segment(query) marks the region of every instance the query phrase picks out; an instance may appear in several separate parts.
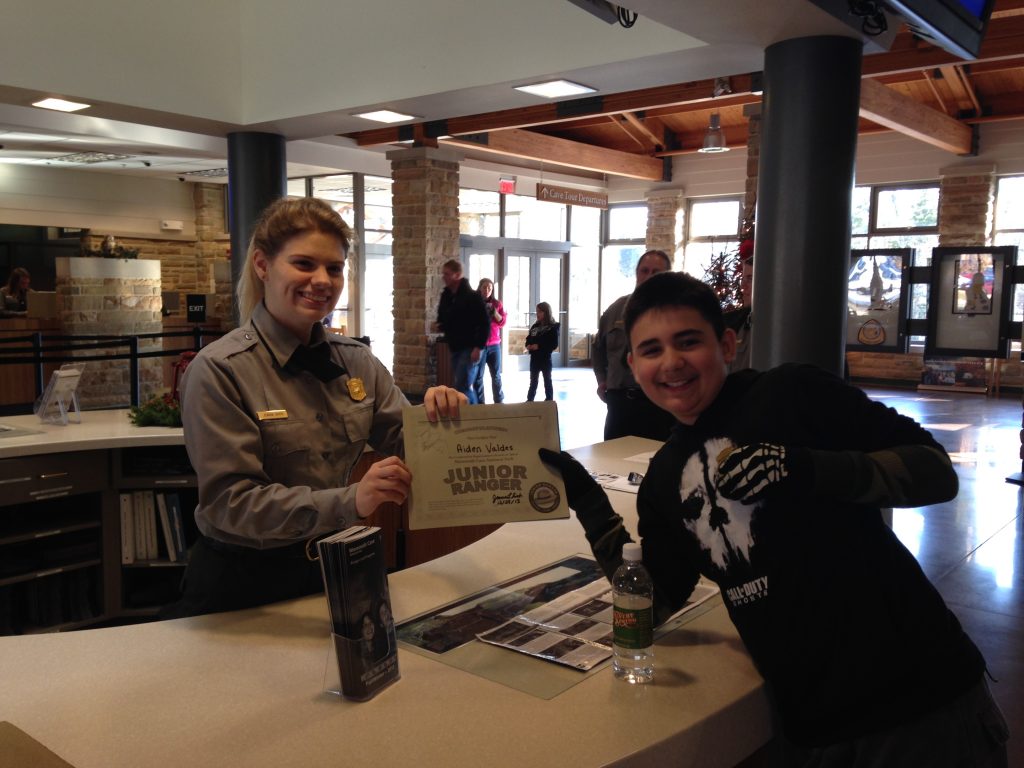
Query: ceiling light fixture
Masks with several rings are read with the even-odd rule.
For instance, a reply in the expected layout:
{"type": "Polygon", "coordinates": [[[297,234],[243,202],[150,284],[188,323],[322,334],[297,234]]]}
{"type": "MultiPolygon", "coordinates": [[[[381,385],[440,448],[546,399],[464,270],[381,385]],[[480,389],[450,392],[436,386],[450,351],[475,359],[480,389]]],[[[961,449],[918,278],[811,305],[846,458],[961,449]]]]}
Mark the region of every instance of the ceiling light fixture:
{"type": "Polygon", "coordinates": [[[390,110],[378,110],[369,112],[355,114],[356,117],[360,117],[372,121],[386,123],[394,123],[418,119],[416,116],[401,113],[390,110]]]}
{"type": "Polygon", "coordinates": [[[519,86],[514,86],[515,90],[550,99],[596,92],[595,88],[562,79],[554,80],[519,86]]]}
{"type": "Polygon", "coordinates": [[[726,143],[723,131],[720,125],[720,114],[716,112],[711,114],[709,125],[704,137],[702,146],[698,150],[698,152],[705,153],[718,153],[730,151],[726,143]]]}
{"type": "Polygon", "coordinates": [[[48,98],[33,103],[32,106],[41,108],[66,112],[73,112],[88,108],[92,105],[88,105],[90,104],[74,102],[58,98],[48,98]]]}
{"type": "Polygon", "coordinates": [[[205,178],[211,178],[224,177],[229,175],[229,168],[213,168],[204,170],[186,171],[181,175],[190,176],[205,178]]]}
{"type": "Polygon", "coordinates": [[[91,164],[123,160],[132,157],[132,155],[88,151],[63,155],[50,158],[50,160],[74,164],[91,164]]]}

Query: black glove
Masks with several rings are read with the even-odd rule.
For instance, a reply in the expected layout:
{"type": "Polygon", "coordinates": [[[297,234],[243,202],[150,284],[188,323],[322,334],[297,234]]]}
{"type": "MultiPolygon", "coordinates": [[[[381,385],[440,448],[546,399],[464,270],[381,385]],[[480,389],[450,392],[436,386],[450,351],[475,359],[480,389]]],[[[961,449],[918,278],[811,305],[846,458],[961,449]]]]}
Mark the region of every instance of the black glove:
{"type": "Polygon", "coordinates": [[[569,454],[540,448],[539,456],[543,462],[560,471],[566,490],[568,504],[573,509],[598,560],[606,570],[609,577],[618,563],[617,555],[623,541],[630,541],[629,534],[625,531],[622,519],[614,510],[603,488],[591,477],[590,473],[569,454]],[[613,551],[616,555],[614,563],[610,555],[613,551]]]}
{"type": "Polygon", "coordinates": [[[584,496],[594,489],[600,487],[587,470],[574,458],[566,452],[559,453],[545,448],[540,448],[538,453],[541,460],[561,473],[566,492],[568,504],[572,509],[578,509],[580,503],[584,496]]]}
{"type": "Polygon", "coordinates": [[[783,481],[789,474],[786,462],[786,447],[764,443],[758,443],[735,447],[724,451],[717,456],[718,468],[717,488],[720,494],[726,498],[751,503],[762,499],[772,487],[783,481]]]}

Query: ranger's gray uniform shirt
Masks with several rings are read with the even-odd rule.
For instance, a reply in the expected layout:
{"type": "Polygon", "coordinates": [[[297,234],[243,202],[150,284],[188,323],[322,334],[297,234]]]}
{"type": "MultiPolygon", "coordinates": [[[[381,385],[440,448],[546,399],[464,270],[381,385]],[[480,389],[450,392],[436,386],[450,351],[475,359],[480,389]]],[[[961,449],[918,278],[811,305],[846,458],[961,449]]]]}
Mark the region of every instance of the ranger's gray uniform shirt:
{"type": "Polygon", "coordinates": [[[601,316],[597,335],[592,348],[592,365],[598,383],[606,383],[606,390],[618,390],[638,387],[627,362],[628,341],[625,331],[623,315],[630,294],[616,299],[601,316]]]}
{"type": "Polygon", "coordinates": [[[199,495],[195,518],[202,534],[224,542],[258,548],[278,547],[349,526],[358,520],[355,504],[356,485],[346,486],[349,475],[367,445],[386,455],[402,453],[402,408],[409,404],[390,374],[364,344],[314,326],[312,345],[325,338],[331,349],[331,359],[347,372],[327,383],[288,362],[299,341],[269,315],[262,303],[256,307],[249,322],[204,348],[187,367],[181,386],[182,413],[186,447],[198,479],[199,495]],[[356,400],[348,382],[360,379],[366,396],[356,400]]]}

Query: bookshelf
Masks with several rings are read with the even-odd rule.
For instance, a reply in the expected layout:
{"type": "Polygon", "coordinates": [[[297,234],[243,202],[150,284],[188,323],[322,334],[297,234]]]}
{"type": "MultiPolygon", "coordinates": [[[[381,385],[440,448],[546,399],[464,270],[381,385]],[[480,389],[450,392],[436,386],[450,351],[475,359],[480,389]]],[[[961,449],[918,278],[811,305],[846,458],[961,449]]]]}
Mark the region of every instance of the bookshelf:
{"type": "Polygon", "coordinates": [[[117,508],[118,554],[120,563],[117,586],[113,589],[117,615],[124,618],[155,616],[161,607],[176,600],[180,595],[179,587],[187,557],[187,548],[198,534],[192,513],[197,500],[196,477],[183,445],[167,445],[112,451],[112,484],[117,508]],[[176,511],[183,544],[175,549],[173,529],[170,543],[161,521],[161,501],[168,519],[176,511]],[[126,499],[134,519],[126,524],[122,507],[126,499]]]}

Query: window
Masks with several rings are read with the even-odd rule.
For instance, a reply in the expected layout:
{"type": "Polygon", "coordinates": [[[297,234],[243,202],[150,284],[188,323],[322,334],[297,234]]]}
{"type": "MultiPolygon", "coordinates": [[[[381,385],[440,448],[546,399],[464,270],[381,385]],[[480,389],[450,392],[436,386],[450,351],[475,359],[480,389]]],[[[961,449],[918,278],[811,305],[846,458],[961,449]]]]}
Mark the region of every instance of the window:
{"type": "Polygon", "coordinates": [[[606,237],[605,244],[601,251],[600,310],[601,314],[620,296],[631,293],[635,284],[635,271],[637,262],[646,249],[647,208],[645,204],[611,205],[604,215],[606,237]]]}
{"type": "MultiPolygon", "coordinates": [[[[915,248],[913,266],[928,266],[931,262],[931,250],[939,245],[938,222],[939,185],[935,183],[927,184],[855,187],[852,194],[851,215],[851,249],[904,248],[915,248]]],[[[929,285],[917,283],[910,286],[910,319],[927,319],[929,285]]],[[[911,336],[910,341],[913,346],[923,344],[924,336],[911,336]]]]}
{"type": "Polygon", "coordinates": [[[599,315],[598,267],[600,256],[601,209],[573,205],[571,209],[571,238],[573,245],[570,253],[568,310],[569,326],[569,362],[589,358],[588,338],[590,333],[596,332],[599,315]]]}
{"type": "Polygon", "coordinates": [[[459,210],[460,234],[475,236],[499,237],[501,233],[501,205],[500,194],[496,192],[471,189],[459,189],[459,210]]]}
{"type": "MultiPolygon", "coordinates": [[[[998,179],[996,193],[994,245],[1016,245],[1018,249],[1016,261],[1017,265],[1024,264],[1024,176],[1009,176],[998,179]]],[[[1024,285],[1013,284],[1013,321],[1024,321],[1024,285]]]]}
{"type": "Polygon", "coordinates": [[[687,238],[683,266],[684,271],[702,280],[711,262],[712,256],[736,251],[739,245],[742,220],[742,199],[738,197],[689,200],[687,216],[687,238]]]}
{"type": "Polygon", "coordinates": [[[362,241],[357,247],[364,266],[362,291],[362,317],[357,325],[349,315],[349,308],[358,305],[352,292],[360,288],[352,276],[357,264],[353,257],[348,260],[345,291],[331,317],[331,327],[344,328],[347,334],[369,336],[374,355],[388,368],[392,367],[394,351],[392,228],[392,182],[391,178],[358,174],[338,174],[310,179],[313,195],[330,203],[346,222],[355,229],[360,215],[363,230],[362,241]]]}
{"type": "Polygon", "coordinates": [[[549,241],[566,241],[567,223],[567,206],[538,200],[534,197],[510,194],[505,196],[505,236],[510,238],[531,239],[549,241]]]}
{"type": "Polygon", "coordinates": [[[926,185],[872,186],[857,187],[853,190],[851,210],[851,248],[859,249],[894,248],[916,248],[915,266],[927,266],[930,262],[932,248],[938,247],[938,212],[939,184],[926,185]]]}

